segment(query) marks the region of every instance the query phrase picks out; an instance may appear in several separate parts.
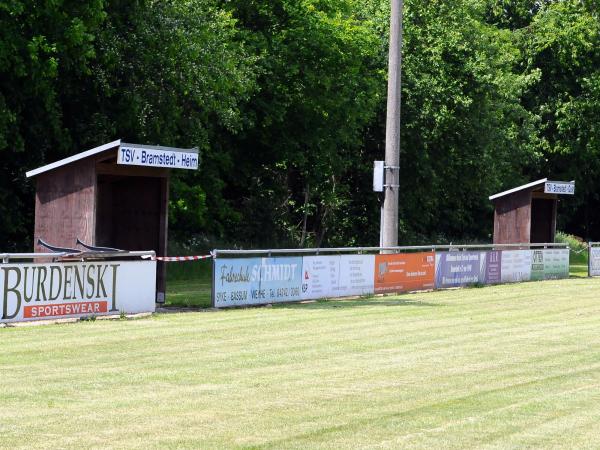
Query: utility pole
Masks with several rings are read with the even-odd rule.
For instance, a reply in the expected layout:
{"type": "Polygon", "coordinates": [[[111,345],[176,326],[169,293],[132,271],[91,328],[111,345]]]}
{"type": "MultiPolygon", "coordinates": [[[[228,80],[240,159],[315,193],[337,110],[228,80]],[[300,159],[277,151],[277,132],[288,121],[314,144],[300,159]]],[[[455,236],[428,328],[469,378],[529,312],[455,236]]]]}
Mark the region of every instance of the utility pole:
{"type": "Polygon", "coordinates": [[[386,130],[384,202],[382,209],[380,231],[380,245],[384,247],[393,247],[398,245],[398,219],[400,156],[400,123],[401,101],[401,67],[402,35],[403,0],[391,0],[390,36],[389,51],[387,109],[386,130]]]}

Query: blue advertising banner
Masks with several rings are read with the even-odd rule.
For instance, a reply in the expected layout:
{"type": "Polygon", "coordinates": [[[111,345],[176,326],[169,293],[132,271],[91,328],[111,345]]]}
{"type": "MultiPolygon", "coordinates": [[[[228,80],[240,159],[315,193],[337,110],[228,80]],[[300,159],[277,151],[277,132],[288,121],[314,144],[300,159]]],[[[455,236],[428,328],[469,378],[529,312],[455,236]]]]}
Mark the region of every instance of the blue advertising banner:
{"type": "Polygon", "coordinates": [[[213,283],[215,307],[223,307],[251,305],[301,300],[302,264],[302,257],[277,257],[273,258],[236,258],[216,259],[213,283]]]}
{"type": "Polygon", "coordinates": [[[449,252],[440,252],[436,254],[435,288],[446,288],[463,286],[478,283],[483,283],[485,275],[485,252],[464,252],[453,251],[449,252]]]}

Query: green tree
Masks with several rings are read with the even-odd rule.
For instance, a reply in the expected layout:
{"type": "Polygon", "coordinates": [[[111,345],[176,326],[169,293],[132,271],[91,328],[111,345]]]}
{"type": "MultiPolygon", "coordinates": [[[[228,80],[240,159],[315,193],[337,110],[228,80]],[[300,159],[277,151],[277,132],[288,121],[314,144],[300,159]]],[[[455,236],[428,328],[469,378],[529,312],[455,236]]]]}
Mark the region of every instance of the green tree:
{"type": "Polygon", "coordinates": [[[343,209],[350,198],[343,177],[348,168],[356,163],[362,131],[373,115],[380,98],[380,86],[383,80],[381,68],[374,64],[378,41],[368,20],[355,16],[350,1],[233,0],[224,3],[245,31],[245,42],[258,55],[259,89],[249,102],[245,112],[252,124],[232,142],[231,150],[236,156],[236,170],[224,178],[235,198],[231,198],[239,212],[239,221],[232,221],[226,232],[238,241],[254,245],[320,245],[334,224],[335,213],[343,209]]]}
{"type": "Polygon", "coordinates": [[[600,183],[600,129],[598,117],[600,117],[600,21],[597,3],[568,0],[547,3],[536,15],[528,28],[518,31],[519,41],[523,51],[523,70],[530,73],[539,72],[539,81],[524,94],[523,103],[536,117],[539,136],[538,152],[541,156],[539,163],[528,167],[532,176],[547,176],[559,179],[576,180],[576,198],[566,200],[561,208],[561,226],[584,237],[600,239],[600,196],[597,188],[600,183]]]}
{"type": "Polygon", "coordinates": [[[61,104],[61,85],[64,80],[89,75],[91,62],[95,56],[94,35],[105,18],[102,0],[96,0],[84,2],[67,0],[59,2],[51,1],[14,0],[0,3],[0,123],[0,216],[0,247],[5,251],[30,249],[33,205],[32,186],[26,182],[24,174],[26,170],[34,167],[58,155],[63,155],[71,148],[72,142],[69,131],[64,128],[61,104]]]}
{"type": "Polygon", "coordinates": [[[173,183],[172,222],[176,231],[196,230],[207,221],[206,190],[211,192],[210,199],[216,204],[219,199],[220,173],[211,168],[223,157],[214,142],[223,130],[233,134],[244,123],[238,106],[254,88],[253,58],[247,54],[237,36],[234,20],[211,0],[183,0],[174,2],[98,0],[89,2],[64,1],[60,2],[13,1],[0,6],[3,27],[0,33],[0,146],[3,175],[0,182],[2,249],[29,249],[33,205],[32,186],[25,183],[24,174],[26,170],[120,137],[130,141],[178,146],[199,146],[206,165],[200,174],[175,174],[177,180],[173,183]]]}
{"type": "MultiPolygon", "coordinates": [[[[405,6],[404,31],[401,150],[400,241],[406,243],[474,239],[489,240],[492,224],[492,211],[487,196],[504,186],[521,181],[521,167],[535,158],[535,129],[532,116],[520,103],[521,95],[536,79],[536,73],[522,74],[517,71],[521,56],[511,32],[486,22],[487,6],[482,2],[406,1],[405,6]]],[[[381,86],[380,113],[365,135],[365,158],[360,166],[363,172],[352,177],[367,180],[359,184],[365,193],[356,192],[352,206],[346,210],[343,222],[349,225],[348,232],[355,242],[377,244],[379,222],[378,207],[368,186],[372,166],[370,160],[383,159],[385,114],[384,93],[385,86],[381,86]],[[358,220],[359,227],[352,227],[353,218],[362,216],[368,210],[368,219],[358,220]]],[[[379,63],[382,68],[386,65],[389,13],[389,2],[376,0],[362,4],[362,14],[372,17],[381,41],[379,63]]]]}

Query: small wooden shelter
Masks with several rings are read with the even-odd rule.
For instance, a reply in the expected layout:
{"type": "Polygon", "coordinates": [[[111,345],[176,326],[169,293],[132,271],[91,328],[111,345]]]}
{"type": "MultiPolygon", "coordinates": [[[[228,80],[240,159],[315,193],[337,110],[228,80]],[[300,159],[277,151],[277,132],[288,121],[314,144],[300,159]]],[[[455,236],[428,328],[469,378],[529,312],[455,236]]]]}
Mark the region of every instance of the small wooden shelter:
{"type": "MultiPolygon", "coordinates": [[[[198,169],[198,150],[128,144],[117,140],[27,172],[26,177],[36,177],[34,252],[48,251],[37,244],[38,237],[56,246],[74,247],[78,238],[89,245],[108,247],[127,250],[153,250],[159,255],[167,255],[169,183],[170,168],[198,169]]],[[[157,301],[163,301],[166,285],[164,264],[160,263],[157,270],[157,301]]]]}
{"type": "Polygon", "coordinates": [[[555,241],[558,195],[574,195],[575,182],[550,181],[545,178],[488,197],[495,205],[494,222],[494,233],[493,240],[494,244],[531,243],[551,243],[555,241]]]}

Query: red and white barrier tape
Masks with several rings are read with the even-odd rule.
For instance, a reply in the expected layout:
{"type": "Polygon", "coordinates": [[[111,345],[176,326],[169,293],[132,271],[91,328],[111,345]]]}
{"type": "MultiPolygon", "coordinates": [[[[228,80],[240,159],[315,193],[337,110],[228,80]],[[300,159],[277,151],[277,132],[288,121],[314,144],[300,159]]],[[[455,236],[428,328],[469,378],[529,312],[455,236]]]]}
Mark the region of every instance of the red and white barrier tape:
{"type": "Polygon", "coordinates": [[[170,262],[191,261],[200,260],[212,258],[212,255],[202,255],[200,256],[185,256],[169,257],[165,257],[157,256],[150,258],[153,260],[166,262],[170,262]]]}

